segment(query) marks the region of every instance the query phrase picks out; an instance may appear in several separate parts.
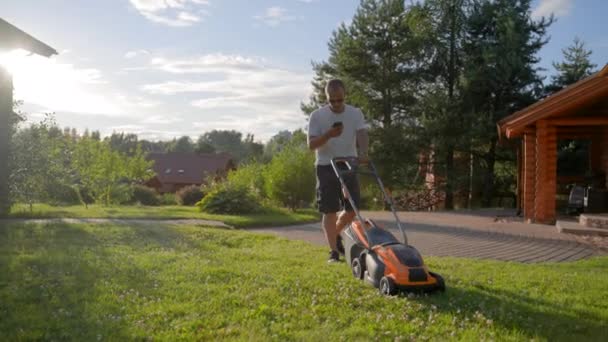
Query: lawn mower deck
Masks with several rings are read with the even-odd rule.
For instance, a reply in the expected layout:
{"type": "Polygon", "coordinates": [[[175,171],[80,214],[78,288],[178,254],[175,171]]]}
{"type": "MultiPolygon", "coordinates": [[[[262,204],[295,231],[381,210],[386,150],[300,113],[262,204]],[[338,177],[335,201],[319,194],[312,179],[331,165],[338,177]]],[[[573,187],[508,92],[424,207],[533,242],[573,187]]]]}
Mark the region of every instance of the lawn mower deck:
{"type": "Polygon", "coordinates": [[[429,271],[420,254],[414,247],[408,244],[407,237],[394,208],[392,199],[386,192],[373,163],[370,161],[366,164],[371,171],[366,174],[374,176],[383,193],[384,199],[389,205],[399,228],[402,234],[403,242],[399,241],[393,234],[377,225],[374,221],[364,219],[352,199],[342,176],[349,172],[361,172],[356,158],[333,158],[331,163],[344,189],[346,196],[355,212],[357,218],[340,234],[344,250],[344,256],[355,277],[364,280],[378,289],[383,295],[395,295],[399,290],[406,291],[420,291],[429,292],[446,290],[443,278],[438,274],[429,271]]]}

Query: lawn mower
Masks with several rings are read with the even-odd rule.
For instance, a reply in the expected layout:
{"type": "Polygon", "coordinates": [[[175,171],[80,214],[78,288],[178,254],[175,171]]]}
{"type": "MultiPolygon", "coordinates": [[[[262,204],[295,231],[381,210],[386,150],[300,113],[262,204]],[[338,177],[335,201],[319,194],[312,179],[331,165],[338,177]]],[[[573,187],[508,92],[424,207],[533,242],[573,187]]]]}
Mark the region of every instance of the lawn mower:
{"type": "Polygon", "coordinates": [[[445,284],[443,278],[438,274],[429,271],[420,254],[413,246],[409,245],[406,234],[395,210],[392,198],[386,192],[374,164],[370,161],[360,165],[357,158],[332,158],[331,164],[344,190],[345,196],[350,203],[357,216],[352,223],[340,233],[344,256],[351,269],[354,276],[365,281],[378,289],[383,295],[395,295],[400,290],[410,292],[422,292],[445,291],[445,284]],[[390,207],[402,236],[403,243],[387,230],[379,226],[372,220],[363,218],[359,210],[352,199],[343,177],[350,173],[373,175],[382,192],[384,200],[390,207]],[[363,169],[364,164],[367,168],[363,169]]]}

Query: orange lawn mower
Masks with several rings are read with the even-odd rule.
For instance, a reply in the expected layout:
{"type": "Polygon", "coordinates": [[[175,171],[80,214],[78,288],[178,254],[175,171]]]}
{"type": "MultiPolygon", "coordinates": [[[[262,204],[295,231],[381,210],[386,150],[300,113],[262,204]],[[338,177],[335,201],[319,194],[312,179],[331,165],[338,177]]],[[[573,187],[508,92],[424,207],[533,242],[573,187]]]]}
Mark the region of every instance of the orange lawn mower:
{"type": "Polygon", "coordinates": [[[331,160],[331,164],[339,180],[347,198],[356,214],[355,220],[341,232],[340,236],[342,240],[343,254],[355,277],[364,280],[378,289],[383,295],[396,295],[399,291],[416,292],[424,292],[445,291],[445,284],[443,279],[439,274],[429,271],[420,254],[413,246],[409,245],[406,234],[395,210],[392,198],[387,193],[373,163],[369,161],[364,164],[358,164],[358,158],[335,158],[331,160]],[[352,199],[343,177],[350,173],[369,175],[374,177],[382,191],[385,202],[389,204],[403,239],[403,243],[387,230],[382,228],[370,219],[364,219],[352,199]],[[362,165],[366,165],[368,170],[362,170],[362,165]]]}

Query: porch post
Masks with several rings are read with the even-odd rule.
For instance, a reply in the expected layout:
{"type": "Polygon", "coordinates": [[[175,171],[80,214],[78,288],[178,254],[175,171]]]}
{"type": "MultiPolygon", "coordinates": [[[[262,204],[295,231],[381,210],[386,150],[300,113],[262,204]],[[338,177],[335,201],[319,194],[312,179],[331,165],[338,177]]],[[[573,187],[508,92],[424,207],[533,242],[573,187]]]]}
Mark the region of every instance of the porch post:
{"type": "Polygon", "coordinates": [[[603,170],[605,174],[605,185],[607,189],[608,187],[608,127],[605,127],[602,136],[602,162],[603,170]]]}
{"type": "Polygon", "coordinates": [[[545,223],[550,224],[554,223],[556,218],[555,203],[556,198],[557,154],[557,131],[555,126],[550,126],[548,120],[539,120],[537,123],[537,138],[536,191],[535,216],[535,221],[539,223],[545,223]]]}
{"type": "Polygon", "coordinates": [[[9,176],[9,170],[8,166],[9,160],[9,145],[10,133],[9,124],[11,116],[13,112],[13,91],[12,78],[10,74],[7,70],[0,66],[0,217],[7,215],[10,209],[9,192],[9,186],[8,182],[9,176]]]}
{"type": "Polygon", "coordinates": [[[524,219],[528,222],[533,222],[535,215],[535,198],[536,166],[536,132],[528,132],[524,134],[523,141],[523,177],[522,181],[523,185],[523,201],[522,205],[524,213],[524,219]]]}

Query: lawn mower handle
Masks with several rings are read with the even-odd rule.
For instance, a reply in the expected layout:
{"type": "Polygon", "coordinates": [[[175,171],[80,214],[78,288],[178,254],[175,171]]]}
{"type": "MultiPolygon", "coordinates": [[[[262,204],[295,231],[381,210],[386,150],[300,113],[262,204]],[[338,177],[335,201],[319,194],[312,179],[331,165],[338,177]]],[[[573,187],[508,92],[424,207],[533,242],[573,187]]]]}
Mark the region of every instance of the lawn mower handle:
{"type": "Polygon", "coordinates": [[[331,164],[341,184],[343,189],[345,189],[348,200],[354,210],[357,217],[363,225],[365,222],[360,213],[353,200],[349,190],[344,181],[343,176],[344,174],[353,173],[363,173],[358,171],[359,165],[366,165],[372,171],[364,174],[369,174],[373,176],[377,182],[382,192],[385,202],[389,204],[398,227],[402,235],[404,244],[408,245],[407,237],[404,229],[399,219],[394,206],[394,202],[391,196],[387,193],[374,165],[372,161],[368,159],[365,163],[360,163],[358,157],[337,157],[331,159],[331,164]],[[339,163],[344,163],[348,169],[342,171],[338,166],[339,163]]]}

